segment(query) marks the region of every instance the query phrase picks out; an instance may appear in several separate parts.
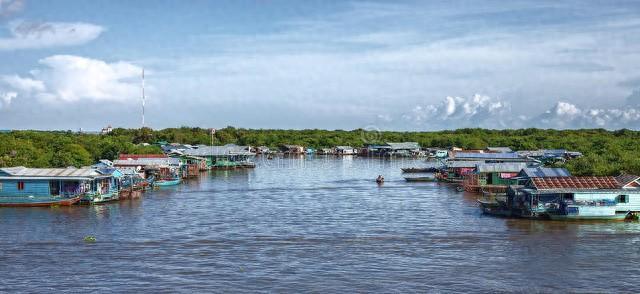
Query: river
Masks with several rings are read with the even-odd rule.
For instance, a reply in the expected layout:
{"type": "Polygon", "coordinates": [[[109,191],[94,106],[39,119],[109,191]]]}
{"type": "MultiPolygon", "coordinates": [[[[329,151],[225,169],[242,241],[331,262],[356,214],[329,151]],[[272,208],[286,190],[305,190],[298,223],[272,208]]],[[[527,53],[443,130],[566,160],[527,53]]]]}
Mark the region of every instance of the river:
{"type": "Polygon", "coordinates": [[[1,292],[15,291],[38,292],[304,292],[482,292],[495,291],[518,292],[622,292],[637,292],[640,273],[640,222],[608,222],[573,223],[497,218],[482,215],[476,204],[474,195],[457,192],[452,185],[435,183],[408,183],[403,180],[399,167],[420,166],[420,161],[353,158],[316,157],[312,158],[258,159],[255,170],[211,172],[177,186],[148,192],[141,198],[102,205],[50,208],[0,208],[1,292]],[[379,186],[373,180],[381,173],[387,181],[379,186]],[[96,243],[83,242],[84,236],[95,236],[96,243]]]}

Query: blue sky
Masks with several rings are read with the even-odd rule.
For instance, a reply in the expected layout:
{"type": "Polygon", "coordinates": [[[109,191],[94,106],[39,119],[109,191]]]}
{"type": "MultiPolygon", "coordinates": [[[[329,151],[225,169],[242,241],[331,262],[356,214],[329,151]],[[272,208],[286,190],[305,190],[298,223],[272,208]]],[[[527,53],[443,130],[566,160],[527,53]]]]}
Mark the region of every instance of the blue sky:
{"type": "Polygon", "coordinates": [[[0,0],[0,128],[71,129],[98,129],[104,126],[140,127],[140,70],[146,70],[147,97],[147,124],[154,128],[179,126],[277,128],[432,130],[465,127],[512,128],[527,127],[560,128],[640,128],[640,4],[636,1],[454,1],[58,1],[0,0]]]}

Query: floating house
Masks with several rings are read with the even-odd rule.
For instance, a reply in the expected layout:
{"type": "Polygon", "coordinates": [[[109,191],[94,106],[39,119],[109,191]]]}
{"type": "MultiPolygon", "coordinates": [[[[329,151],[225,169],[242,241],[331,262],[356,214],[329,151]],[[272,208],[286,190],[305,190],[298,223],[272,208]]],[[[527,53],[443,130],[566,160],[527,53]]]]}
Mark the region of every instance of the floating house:
{"type": "Polygon", "coordinates": [[[161,177],[180,177],[180,175],[182,164],[181,160],[177,158],[163,157],[142,157],[135,159],[134,158],[120,159],[114,161],[114,167],[122,170],[125,174],[129,174],[132,172],[136,173],[141,178],[149,180],[155,179],[161,177]]]}
{"type": "Polygon", "coordinates": [[[469,173],[464,176],[463,186],[465,191],[470,192],[477,193],[481,192],[495,194],[505,194],[508,186],[517,183],[517,174],[523,169],[527,167],[527,163],[521,162],[511,162],[507,163],[484,163],[478,164],[473,172],[469,173]]]}
{"type": "Polygon", "coordinates": [[[251,146],[241,146],[233,144],[228,144],[223,146],[200,146],[196,149],[188,149],[183,152],[185,155],[197,157],[205,159],[207,167],[213,169],[251,168],[256,166],[252,161],[256,154],[251,151],[251,146]]]}
{"type": "Polygon", "coordinates": [[[382,145],[371,145],[367,146],[366,151],[364,155],[370,156],[403,157],[409,157],[418,156],[422,154],[420,145],[416,142],[406,142],[398,143],[388,142],[382,145]]]}
{"type": "Polygon", "coordinates": [[[450,161],[481,161],[485,163],[498,163],[517,162],[536,163],[537,161],[533,159],[525,157],[521,157],[518,153],[485,153],[463,152],[455,152],[452,157],[449,158],[450,161]]]}
{"type": "Polygon", "coordinates": [[[517,216],[531,218],[548,218],[562,220],[578,220],[587,219],[616,220],[623,219],[632,211],[640,210],[640,192],[633,189],[624,189],[615,177],[536,177],[530,179],[525,186],[513,186],[508,190],[506,206],[510,213],[517,216]]]}
{"type": "Polygon", "coordinates": [[[447,182],[462,182],[465,176],[474,172],[477,166],[484,163],[483,161],[449,161],[445,163],[444,170],[443,170],[435,176],[440,180],[447,182]]]}
{"type": "Polygon", "coordinates": [[[118,189],[112,173],[103,173],[99,170],[90,168],[38,168],[12,167],[0,169],[0,206],[37,206],[70,205],[77,203],[82,199],[98,199],[98,202],[118,199],[118,189]]]}
{"type": "Polygon", "coordinates": [[[337,155],[355,155],[357,152],[358,151],[354,148],[350,146],[336,146],[334,149],[334,153],[337,155]]]}
{"type": "Polygon", "coordinates": [[[334,150],[330,148],[320,148],[322,149],[318,149],[317,154],[320,155],[330,155],[334,154],[334,150]]]}
{"type": "Polygon", "coordinates": [[[303,154],[305,153],[305,149],[303,146],[297,145],[292,145],[287,144],[280,146],[280,151],[285,154],[303,154]]]}
{"type": "Polygon", "coordinates": [[[429,157],[442,159],[448,157],[449,153],[449,150],[436,148],[423,148],[423,149],[429,157]]]}
{"type": "Polygon", "coordinates": [[[527,157],[535,159],[544,163],[557,162],[564,162],[567,160],[578,158],[583,156],[581,152],[572,151],[568,151],[564,149],[542,149],[538,150],[530,150],[516,151],[522,157],[527,157]]]}
{"type": "Polygon", "coordinates": [[[198,177],[201,171],[204,171],[208,170],[207,161],[205,158],[195,156],[185,155],[180,155],[172,154],[171,157],[180,159],[182,163],[182,177],[185,178],[198,177]]]}
{"type": "Polygon", "coordinates": [[[164,154],[119,154],[118,159],[120,160],[135,159],[133,160],[142,159],[164,159],[168,158],[168,155],[164,154]]]}
{"type": "Polygon", "coordinates": [[[624,193],[620,193],[618,197],[617,212],[623,212],[627,210],[633,212],[640,212],[640,177],[635,175],[620,175],[615,178],[624,193]]]}
{"type": "Polygon", "coordinates": [[[269,154],[270,152],[270,148],[266,146],[257,146],[259,147],[255,147],[251,148],[251,151],[257,154],[269,154]]]}

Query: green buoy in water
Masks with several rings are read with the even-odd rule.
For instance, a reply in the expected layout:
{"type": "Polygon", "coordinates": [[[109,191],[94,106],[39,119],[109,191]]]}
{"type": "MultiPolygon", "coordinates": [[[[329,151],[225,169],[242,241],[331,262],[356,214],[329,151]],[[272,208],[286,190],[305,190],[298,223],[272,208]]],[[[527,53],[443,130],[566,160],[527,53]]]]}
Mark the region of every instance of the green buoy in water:
{"type": "Polygon", "coordinates": [[[96,242],[96,238],[93,236],[85,236],[84,238],[84,242],[89,243],[94,243],[96,242]]]}

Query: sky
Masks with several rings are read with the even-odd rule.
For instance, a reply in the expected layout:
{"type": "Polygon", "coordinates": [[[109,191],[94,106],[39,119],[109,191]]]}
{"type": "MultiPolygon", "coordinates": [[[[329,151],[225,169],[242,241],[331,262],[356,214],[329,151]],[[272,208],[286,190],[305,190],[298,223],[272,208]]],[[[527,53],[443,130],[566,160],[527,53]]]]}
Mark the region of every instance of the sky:
{"type": "Polygon", "coordinates": [[[141,126],[141,71],[145,69],[146,125],[155,129],[184,126],[302,129],[313,128],[327,129],[434,130],[476,127],[498,129],[532,127],[568,129],[573,128],[640,129],[640,1],[313,1],[240,0],[232,1],[130,1],[0,0],[0,129],[30,129],[97,130],[106,126],[137,128],[141,126]]]}

